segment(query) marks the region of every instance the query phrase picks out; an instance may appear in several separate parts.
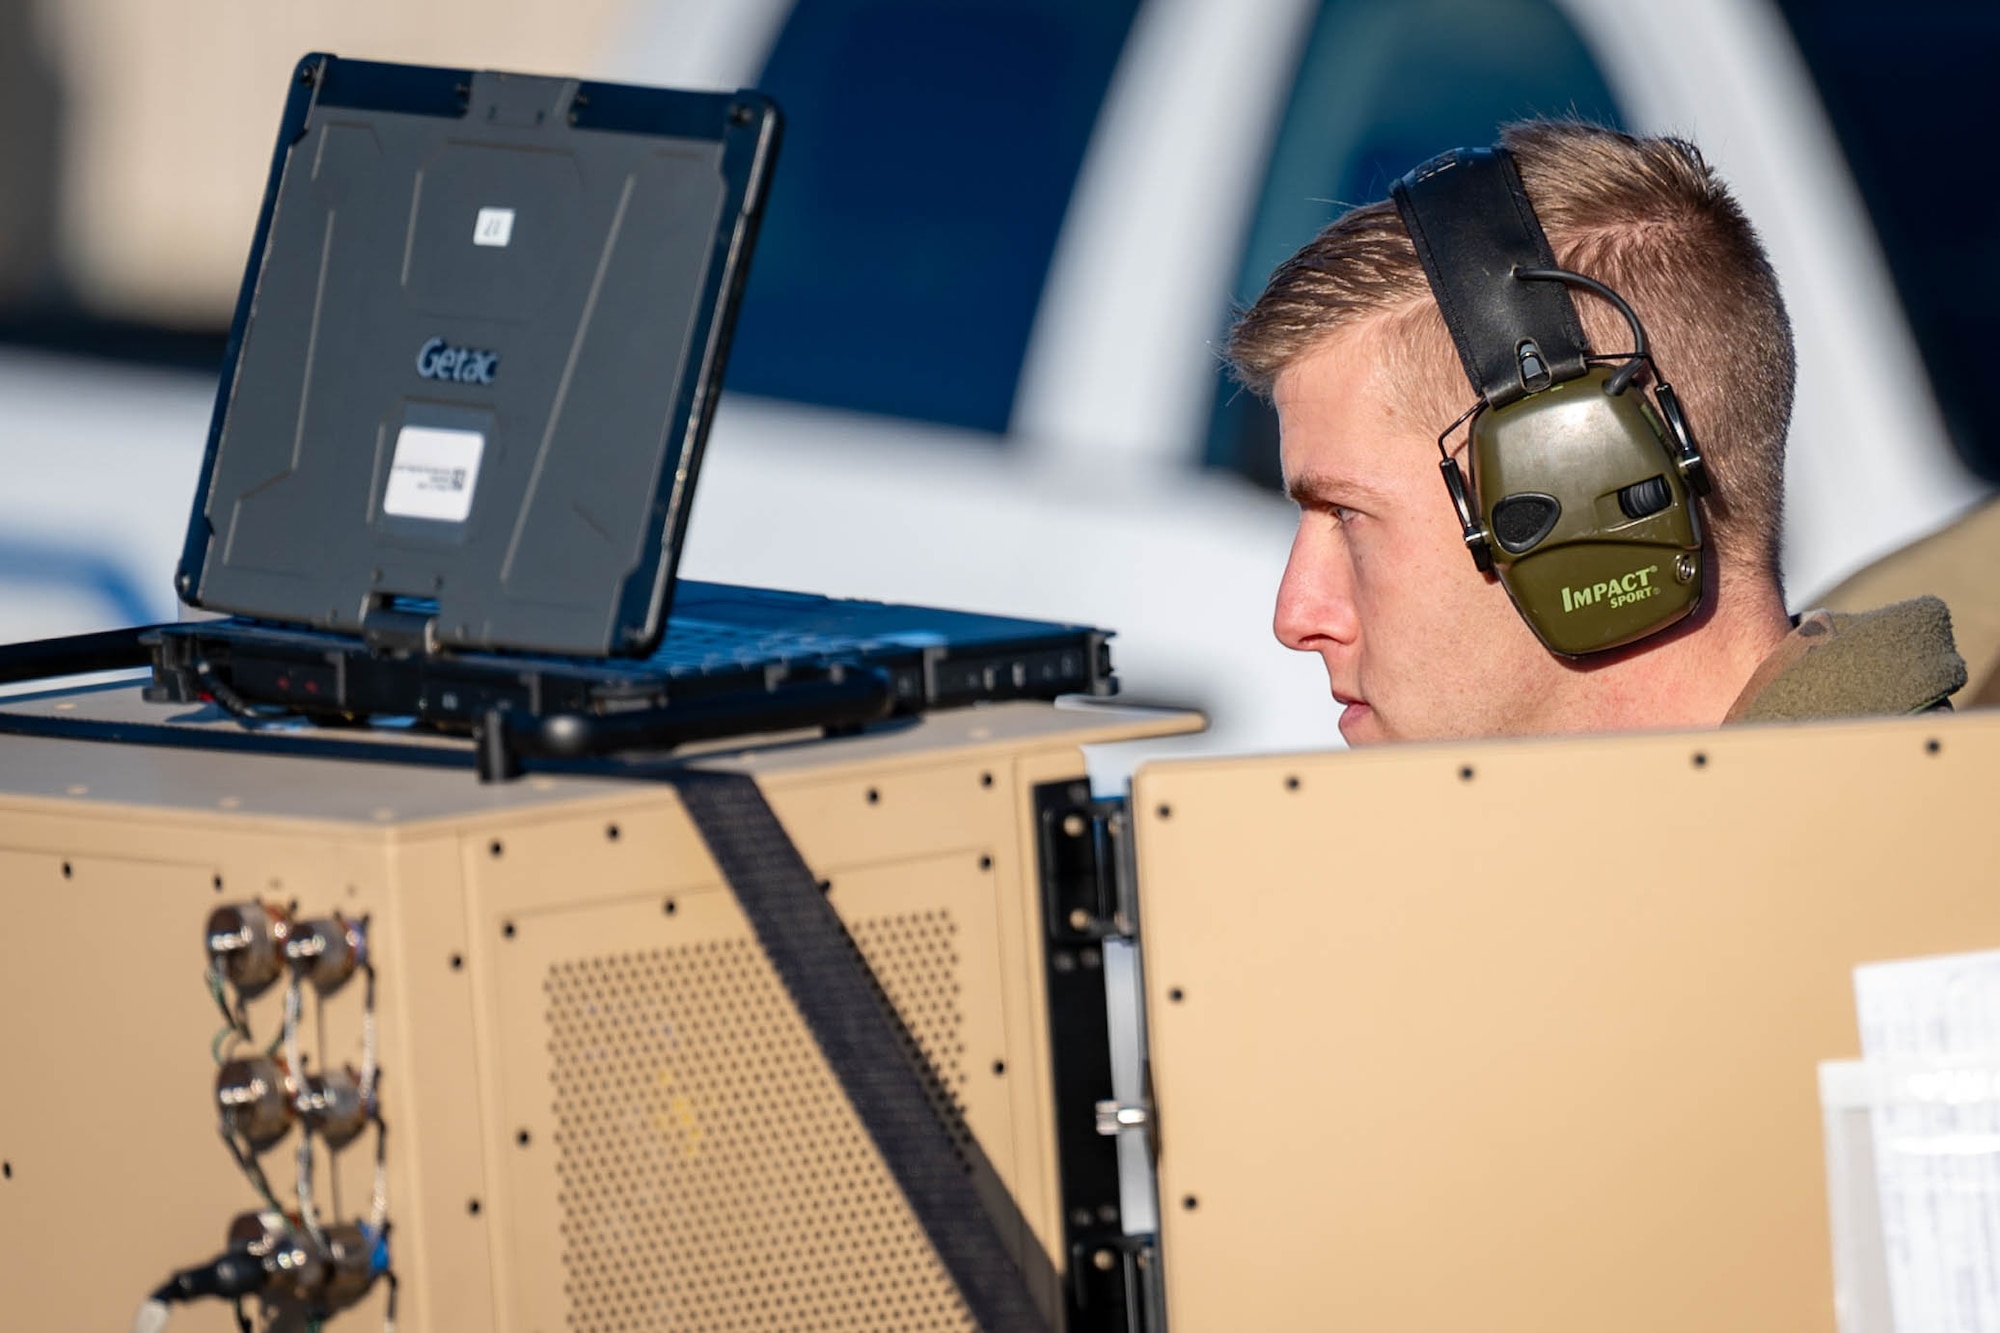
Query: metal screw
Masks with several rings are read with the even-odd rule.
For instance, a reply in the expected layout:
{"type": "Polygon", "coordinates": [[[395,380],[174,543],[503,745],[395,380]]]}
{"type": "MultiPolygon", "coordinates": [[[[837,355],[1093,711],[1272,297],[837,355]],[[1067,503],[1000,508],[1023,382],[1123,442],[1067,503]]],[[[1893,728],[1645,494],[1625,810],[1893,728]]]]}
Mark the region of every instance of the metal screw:
{"type": "Polygon", "coordinates": [[[1101,1271],[1110,1271],[1116,1266],[1116,1257],[1110,1249],[1099,1249],[1092,1254],[1092,1262],[1094,1267],[1101,1271]]]}
{"type": "Polygon", "coordinates": [[[1683,584],[1691,582],[1696,575],[1698,568],[1695,558],[1689,554],[1683,553],[1676,558],[1674,569],[1676,580],[1683,584]]]}
{"type": "Polygon", "coordinates": [[[1084,909],[1078,908],[1071,911],[1068,916],[1068,923],[1072,929],[1080,932],[1088,929],[1091,923],[1091,915],[1084,909]]]}

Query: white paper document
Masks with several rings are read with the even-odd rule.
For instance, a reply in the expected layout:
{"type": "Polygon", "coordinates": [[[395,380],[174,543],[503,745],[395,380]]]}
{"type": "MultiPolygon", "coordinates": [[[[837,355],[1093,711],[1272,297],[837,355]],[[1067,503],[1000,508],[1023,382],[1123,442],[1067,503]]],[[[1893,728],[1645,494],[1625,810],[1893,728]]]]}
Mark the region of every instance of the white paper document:
{"type": "Polygon", "coordinates": [[[2000,1333],[2000,951],[1871,964],[1854,970],[1862,1050],[1867,1063],[1911,1071],[1898,1076],[1918,1097],[1878,1100],[1870,1114],[1889,1291],[1897,1333],[2000,1333]]]}

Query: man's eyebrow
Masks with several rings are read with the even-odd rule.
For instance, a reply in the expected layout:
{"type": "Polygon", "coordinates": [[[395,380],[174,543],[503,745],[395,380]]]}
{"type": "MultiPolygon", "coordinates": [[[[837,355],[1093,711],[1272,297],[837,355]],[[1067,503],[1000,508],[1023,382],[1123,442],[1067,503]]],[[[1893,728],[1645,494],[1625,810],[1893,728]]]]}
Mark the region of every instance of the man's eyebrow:
{"type": "Polygon", "coordinates": [[[1309,472],[1287,481],[1286,494],[1296,504],[1302,507],[1322,507],[1336,503],[1344,504],[1352,500],[1368,501],[1381,499],[1384,493],[1366,483],[1317,472],[1309,472]]]}

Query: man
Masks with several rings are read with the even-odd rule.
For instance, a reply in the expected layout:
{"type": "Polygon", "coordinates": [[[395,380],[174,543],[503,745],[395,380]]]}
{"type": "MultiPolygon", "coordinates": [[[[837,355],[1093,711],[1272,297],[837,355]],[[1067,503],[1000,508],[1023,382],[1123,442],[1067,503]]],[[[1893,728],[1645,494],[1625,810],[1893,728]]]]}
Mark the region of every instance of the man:
{"type": "MultiPolygon", "coordinates": [[[[1707,534],[1707,592],[1698,611],[1672,628],[1621,649],[1571,659],[1545,649],[1492,575],[1475,567],[1438,473],[1438,434],[1475,400],[1404,222],[1387,201],[1349,211],[1283,265],[1232,331],[1227,353],[1238,380],[1273,401],[1280,419],[1283,472],[1301,518],[1278,598],[1274,629],[1285,645],[1323,658],[1348,742],[1716,725],[1725,721],[1906,712],[1938,706],[1964,679],[1942,604],[1926,598],[1853,619],[1787,615],[1778,568],[1784,451],[1794,383],[1794,344],[1771,264],[1741,210],[1690,144],[1562,122],[1514,125],[1502,135],[1559,266],[1599,280],[1624,296],[1650,332],[1655,365],[1674,382],[1715,484],[1701,511],[1707,534]]],[[[1608,302],[1580,294],[1574,303],[1593,350],[1609,353],[1631,348],[1630,329],[1608,302]]]]}

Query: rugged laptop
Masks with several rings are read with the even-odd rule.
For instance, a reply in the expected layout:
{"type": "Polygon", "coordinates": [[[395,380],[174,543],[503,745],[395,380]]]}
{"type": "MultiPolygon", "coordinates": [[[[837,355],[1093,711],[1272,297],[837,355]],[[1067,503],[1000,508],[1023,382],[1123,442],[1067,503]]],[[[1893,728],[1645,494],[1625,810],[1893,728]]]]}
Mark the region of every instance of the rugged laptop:
{"type": "Polygon", "coordinates": [[[675,598],[675,569],[780,131],[778,108],[757,93],[691,93],[574,80],[360,62],[314,54],[297,65],[233,327],[176,588],[186,603],[234,617],[160,628],[154,645],[155,699],[211,699],[242,716],[409,717],[449,730],[504,718],[522,740],[540,719],[563,717],[572,749],[582,720],[619,716],[624,740],[682,736],[691,706],[733,696],[734,724],[756,730],[751,697],[817,687],[846,722],[883,710],[1113,689],[1103,632],[1081,627],[700,585],[675,598]]]}

